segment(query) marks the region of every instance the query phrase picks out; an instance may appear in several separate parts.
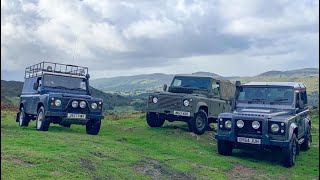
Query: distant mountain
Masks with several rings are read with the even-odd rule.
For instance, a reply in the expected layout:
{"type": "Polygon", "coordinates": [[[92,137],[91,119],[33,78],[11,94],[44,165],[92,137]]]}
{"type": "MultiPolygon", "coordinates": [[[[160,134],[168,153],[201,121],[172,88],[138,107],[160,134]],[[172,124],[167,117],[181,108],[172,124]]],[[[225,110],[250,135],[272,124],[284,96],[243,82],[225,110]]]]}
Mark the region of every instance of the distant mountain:
{"type": "Polygon", "coordinates": [[[146,74],[131,76],[123,76],[111,78],[92,79],[90,82],[90,85],[105,92],[116,93],[124,95],[137,95],[146,92],[163,89],[162,88],[163,84],[170,84],[172,80],[174,75],[170,74],[166,74],[157,73],[153,74],[146,74]]]}
{"type": "MultiPolygon", "coordinates": [[[[12,104],[18,106],[19,101],[19,97],[21,93],[23,86],[23,82],[15,81],[9,81],[1,80],[1,103],[6,104],[12,104]]],[[[91,87],[90,88],[93,97],[98,97],[103,99],[104,103],[104,109],[112,109],[116,106],[126,106],[130,105],[131,102],[129,98],[116,94],[112,94],[103,92],[95,88],[91,87]]]]}
{"type": "Polygon", "coordinates": [[[283,71],[268,71],[258,75],[259,76],[305,76],[318,75],[319,73],[319,68],[306,68],[302,69],[295,70],[283,71]]]}

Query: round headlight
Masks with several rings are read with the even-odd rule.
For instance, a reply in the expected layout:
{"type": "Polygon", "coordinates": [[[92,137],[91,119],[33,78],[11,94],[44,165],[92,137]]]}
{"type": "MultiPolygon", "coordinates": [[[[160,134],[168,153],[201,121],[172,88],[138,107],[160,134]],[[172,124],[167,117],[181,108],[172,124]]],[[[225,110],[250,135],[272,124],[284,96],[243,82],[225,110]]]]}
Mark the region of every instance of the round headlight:
{"type": "Polygon", "coordinates": [[[55,99],[55,106],[61,106],[61,100],[57,99],[56,101],[55,99]]]}
{"type": "Polygon", "coordinates": [[[87,107],[86,106],[86,102],[85,101],[81,101],[80,103],[80,107],[83,108],[87,107]]]}
{"type": "Polygon", "coordinates": [[[254,121],[252,122],[252,126],[254,129],[258,129],[260,127],[260,123],[258,121],[254,121]]]}
{"type": "Polygon", "coordinates": [[[97,107],[97,103],[92,103],[91,106],[92,109],[96,109],[97,107]]]}
{"type": "Polygon", "coordinates": [[[238,126],[236,127],[242,128],[244,126],[244,122],[242,120],[238,120],[236,124],[238,126]]]}
{"type": "Polygon", "coordinates": [[[74,108],[78,107],[78,102],[77,101],[73,101],[72,104],[73,109],[74,108]]]}
{"type": "Polygon", "coordinates": [[[190,101],[188,100],[184,100],[183,102],[184,106],[189,106],[190,105],[190,101]]]}
{"type": "Polygon", "coordinates": [[[158,102],[158,98],[157,97],[153,97],[152,101],[154,101],[152,102],[156,104],[158,102]]]}
{"type": "Polygon", "coordinates": [[[271,131],[274,132],[278,132],[279,130],[279,125],[277,124],[272,124],[271,127],[271,131]]]}
{"type": "Polygon", "coordinates": [[[225,127],[229,129],[231,128],[231,122],[232,121],[228,120],[226,121],[225,122],[225,127]]]}

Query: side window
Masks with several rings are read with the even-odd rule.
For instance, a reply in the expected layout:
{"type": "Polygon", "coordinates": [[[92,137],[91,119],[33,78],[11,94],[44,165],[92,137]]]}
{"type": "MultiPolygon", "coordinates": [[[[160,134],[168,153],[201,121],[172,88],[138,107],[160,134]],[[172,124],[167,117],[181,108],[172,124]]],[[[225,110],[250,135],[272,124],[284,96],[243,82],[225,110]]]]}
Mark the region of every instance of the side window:
{"type": "Polygon", "coordinates": [[[175,79],[173,83],[173,86],[181,86],[181,83],[182,81],[178,79],[175,79]]]}
{"type": "Polygon", "coordinates": [[[214,95],[219,96],[220,94],[220,86],[219,82],[214,83],[212,84],[212,88],[214,95]]]}
{"type": "Polygon", "coordinates": [[[303,100],[304,104],[307,104],[307,95],[306,91],[302,91],[304,92],[300,92],[301,96],[301,100],[303,100]]]}
{"type": "Polygon", "coordinates": [[[37,81],[38,85],[38,89],[37,89],[39,92],[42,84],[42,79],[40,78],[39,77],[37,81]]]}
{"type": "Polygon", "coordinates": [[[301,93],[296,93],[296,108],[300,107],[299,106],[299,96],[300,98],[299,94],[301,93]]]}

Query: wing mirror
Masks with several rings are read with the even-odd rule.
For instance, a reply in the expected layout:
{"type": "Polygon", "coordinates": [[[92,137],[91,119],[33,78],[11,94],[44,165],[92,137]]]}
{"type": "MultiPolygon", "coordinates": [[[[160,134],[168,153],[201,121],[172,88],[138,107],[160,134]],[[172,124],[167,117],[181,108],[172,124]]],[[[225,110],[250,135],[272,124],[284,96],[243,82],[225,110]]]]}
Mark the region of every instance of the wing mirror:
{"type": "Polygon", "coordinates": [[[36,81],[33,85],[33,89],[36,90],[38,89],[39,85],[36,81]]]}
{"type": "Polygon", "coordinates": [[[164,84],[163,89],[163,91],[166,91],[167,89],[167,84],[164,84]]]}

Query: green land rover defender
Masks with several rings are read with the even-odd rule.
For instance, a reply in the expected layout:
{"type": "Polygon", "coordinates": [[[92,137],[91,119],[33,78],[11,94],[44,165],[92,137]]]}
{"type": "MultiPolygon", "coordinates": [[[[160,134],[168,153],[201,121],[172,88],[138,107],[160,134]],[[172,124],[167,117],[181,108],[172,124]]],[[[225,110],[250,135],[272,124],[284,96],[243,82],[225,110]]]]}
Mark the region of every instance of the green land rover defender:
{"type": "Polygon", "coordinates": [[[229,81],[210,76],[190,75],[176,75],[173,79],[171,84],[168,88],[166,83],[163,88],[163,92],[154,92],[149,95],[147,106],[147,114],[146,118],[147,122],[150,127],[161,127],[166,119],[170,122],[177,121],[183,121],[188,123],[189,130],[199,135],[203,134],[211,122],[216,122],[219,114],[223,112],[230,112],[231,110],[232,98],[234,97],[235,89],[235,85],[229,81]]]}

